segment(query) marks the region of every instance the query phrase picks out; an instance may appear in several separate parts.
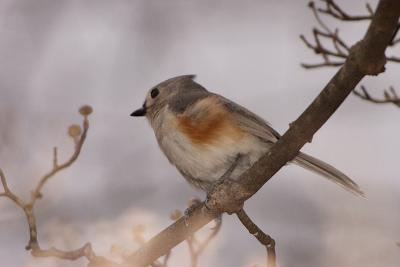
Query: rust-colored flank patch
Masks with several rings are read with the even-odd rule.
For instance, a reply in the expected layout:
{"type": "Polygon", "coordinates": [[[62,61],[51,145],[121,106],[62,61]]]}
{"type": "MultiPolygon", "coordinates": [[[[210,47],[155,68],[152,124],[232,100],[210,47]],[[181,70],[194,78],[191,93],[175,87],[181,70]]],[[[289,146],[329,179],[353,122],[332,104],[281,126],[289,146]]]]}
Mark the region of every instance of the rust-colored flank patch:
{"type": "Polygon", "coordinates": [[[183,133],[194,143],[201,145],[202,144],[209,144],[221,141],[221,138],[228,138],[235,141],[239,140],[243,136],[244,132],[234,123],[232,116],[215,96],[211,96],[197,102],[186,110],[182,115],[178,115],[178,126],[183,133]]]}

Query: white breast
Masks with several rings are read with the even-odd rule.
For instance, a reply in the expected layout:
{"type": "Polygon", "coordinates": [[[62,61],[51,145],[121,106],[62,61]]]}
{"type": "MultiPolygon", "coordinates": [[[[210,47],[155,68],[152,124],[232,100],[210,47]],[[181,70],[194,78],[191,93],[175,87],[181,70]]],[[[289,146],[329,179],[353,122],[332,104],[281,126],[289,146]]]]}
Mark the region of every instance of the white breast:
{"type": "Polygon", "coordinates": [[[154,130],[160,147],[171,163],[177,167],[181,172],[186,174],[197,180],[211,183],[219,179],[231,166],[239,154],[244,157],[231,175],[231,180],[236,178],[259,159],[269,148],[268,144],[249,134],[247,134],[239,141],[228,138],[221,138],[216,143],[203,146],[193,143],[183,134],[178,131],[177,122],[175,115],[165,109],[160,112],[158,117],[151,123],[154,130]]]}

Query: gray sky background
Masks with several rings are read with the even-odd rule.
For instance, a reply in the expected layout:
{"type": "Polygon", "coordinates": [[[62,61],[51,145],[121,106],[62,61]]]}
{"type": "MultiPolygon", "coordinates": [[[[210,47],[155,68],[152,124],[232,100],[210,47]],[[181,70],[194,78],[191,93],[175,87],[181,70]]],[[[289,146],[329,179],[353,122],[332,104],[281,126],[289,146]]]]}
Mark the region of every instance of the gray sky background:
{"type": "MultiPolygon", "coordinates": [[[[197,81],[212,91],[222,94],[264,117],[280,132],[284,132],[290,122],[296,119],[332,76],[336,69],[306,71],[300,67],[299,62],[318,62],[317,58],[300,43],[299,34],[306,33],[309,37],[311,28],[315,23],[305,1],[213,1],[174,0],[170,1],[104,1],[0,0],[0,166],[7,175],[10,187],[21,196],[27,197],[41,175],[51,167],[52,147],[58,145],[60,161],[70,155],[73,145],[66,133],[68,125],[82,122],[77,110],[83,104],[91,104],[95,110],[90,118],[91,128],[80,158],[73,166],[50,181],[44,189],[44,198],[36,207],[40,242],[45,247],[53,245],[71,250],[90,240],[99,254],[108,255],[110,246],[115,244],[127,249],[136,249],[130,233],[135,224],[147,225],[146,236],[150,237],[169,224],[169,212],[176,208],[183,209],[191,196],[205,197],[189,187],[158,149],[153,133],[146,121],[129,117],[130,113],[141,105],[148,89],[162,80],[181,74],[197,74],[197,81]]],[[[248,212],[260,226],[276,240],[279,266],[330,266],[400,266],[400,247],[395,245],[400,239],[399,119],[400,111],[393,106],[376,106],[350,96],[341,107],[303,150],[330,163],[354,178],[366,193],[367,200],[359,199],[313,174],[294,166],[285,167],[245,205],[248,212]]],[[[0,265],[9,267],[56,266],[84,266],[84,260],[72,263],[49,259],[34,259],[24,249],[28,238],[25,217],[7,199],[0,199],[0,265]]],[[[201,259],[200,266],[248,266],[263,262],[264,250],[243,228],[234,216],[224,216],[222,231],[201,259]]],[[[378,77],[362,80],[374,95],[381,96],[382,89],[392,85],[399,87],[399,66],[388,64],[386,73],[378,77]]],[[[367,25],[363,23],[342,24],[327,19],[328,24],[341,27],[344,37],[352,42],[362,37],[367,25]]],[[[188,266],[186,246],[182,245],[173,250],[171,266],[188,266]]],[[[340,1],[351,12],[363,14],[365,1],[340,1]]]]}

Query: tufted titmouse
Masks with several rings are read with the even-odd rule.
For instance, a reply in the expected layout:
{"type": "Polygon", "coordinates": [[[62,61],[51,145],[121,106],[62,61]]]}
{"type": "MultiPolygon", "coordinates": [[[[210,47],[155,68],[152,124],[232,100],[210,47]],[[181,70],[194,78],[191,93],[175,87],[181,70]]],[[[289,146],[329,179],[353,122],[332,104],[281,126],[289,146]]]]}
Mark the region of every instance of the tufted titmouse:
{"type": "MultiPolygon", "coordinates": [[[[146,116],[153,129],[159,145],[171,164],[175,165],[180,172],[192,186],[208,192],[216,181],[228,174],[230,179],[236,180],[242,173],[253,165],[280,137],[279,133],[274,130],[266,121],[243,107],[217,94],[210,92],[194,81],[194,75],[185,75],[169,79],[150,89],[141,108],[133,112],[130,116],[146,116]]],[[[364,195],[357,184],[344,174],[332,166],[320,160],[300,152],[292,162],[316,173],[336,183],[356,195],[364,195]]]]}

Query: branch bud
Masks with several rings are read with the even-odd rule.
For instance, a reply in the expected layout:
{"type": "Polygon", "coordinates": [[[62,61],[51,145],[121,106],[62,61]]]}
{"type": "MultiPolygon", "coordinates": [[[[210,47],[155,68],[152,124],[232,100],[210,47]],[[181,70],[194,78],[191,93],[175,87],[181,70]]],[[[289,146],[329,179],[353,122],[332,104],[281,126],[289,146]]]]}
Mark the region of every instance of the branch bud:
{"type": "Polygon", "coordinates": [[[93,112],[93,108],[92,107],[88,105],[86,105],[82,106],[79,110],[79,113],[83,116],[87,116],[91,114],[93,112]]]}
{"type": "Polygon", "coordinates": [[[81,127],[78,125],[74,125],[76,124],[69,126],[68,132],[69,136],[71,136],[73,138],[79,137],[81,134],[81,127]]]}

